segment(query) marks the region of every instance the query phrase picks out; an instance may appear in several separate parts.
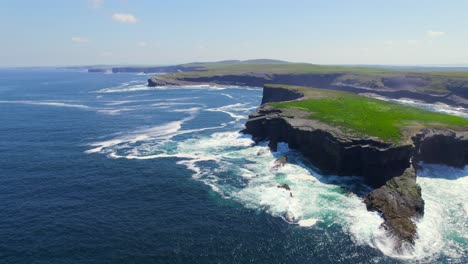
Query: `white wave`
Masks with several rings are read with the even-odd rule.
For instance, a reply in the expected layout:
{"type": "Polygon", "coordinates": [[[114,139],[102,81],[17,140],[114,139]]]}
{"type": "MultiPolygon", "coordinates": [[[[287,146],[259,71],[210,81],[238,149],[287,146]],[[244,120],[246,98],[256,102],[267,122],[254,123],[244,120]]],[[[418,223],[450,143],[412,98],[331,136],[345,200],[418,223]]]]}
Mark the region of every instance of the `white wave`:
{"type": "Polygon", "coordinates": [[[117,87],[111,88],[107,88],[96,91],[98,93],[121,93],[128,92],[143,91],[154,90],[150,88],[153,88],[142,84],[143,85],[137,85],[128,87],[128,86],[117,87]]]}
{"type": "Polygon", "coordinates": [[[193,107],[191,108],[181,108],[170,111],[173,112],[181,112],[192,113],[197,112],[202,108],[197,107],[193,107]]]}
{"type": "Polygon", "coordinates": [[[91,109],[91,107],[85,105],[79,104],[73,104],[55,101],[0,101],[0,103],[7,104],[19,104],[36,105],[47,106],[66,107],[70,108],[87,109],[91,109]]]}
{"type": "Polygon", "coordinates": [[[434,112],[444,113],[454,115],[460,116],[468,119],[468,110],[463,107],[458,107],[450,106],[446,104],[442,103],[438,103],[432,104],[406,98],[394,99],[386,97],[373,94],[363,94],[363,95],[377,99],[387,101],[393,102],[401,104],[415,107],[434,112]]]}
{"type": "Polygon", "coordinates": [[[96,111],[97,113],[111,115],[118,115],[122,113],[123,112],[135,111],[139,109],[135,108],[116,108],[114,109],[100,109],[96,111]]]}
{"type": "Polygon", "coordinates": [[[129,104],[136,103],[158,102],[178,101],[182,101],[199,99],[199,97],[181,97],[179,98],[158,99],[154,99],[134,100],[129,100],[111,101],[106,103],[106,105],[112,106],[117,105],[129,104]]]}
{"type": "Polygon", "coordinates": [[[252,110],[256,108],[257,107],[252,107],[247,104],[239,103],[235,103],[237,104],[233,104],[220,107],[214,108],[205,109],[205,111],[217,112],[221,112],[227,114],[232,118],[235,120],[230,123],[241,121],[239,120],[246,119],[247,117],[247,113],[252,110]]]}
{"type": "Polygon", "coordinates": [[[229,98],[231,99],[235,98],[231,95],[226,93],[220,93],[220,94],[229,98]]]}
{"type": "Polygon", "coordinates": [[[107,149],[110,153],[114,153],[116,149],[111,149],[111,147],[116,147],[124,143],[129,143],[133,144],[141,141],[156,140],[163,141],[171,138],[180,129],[182,125],[188,119],[184,119],[180,121],[176,121],[172,122],[159,126],[137,130],[110,140],[103,141],[90,144],[90,146],[95,148],[85,151],[85,153],[95,153],[100,152],[107,149]]]}
{"type": "Polygon", "coordinates": [[[418,183],[422,189],[422,196],[425,202],[425,212],[424,216],[417,226],[419,238],[415,242],[415,250],[408,256],[417,259],[427,259],[432,256],[436,256],[442,254],[450,258],[455,262],[459,259],[466,258],[467,251],[468,231],[468,213],[465,208],[468,208],[468,165],[463,169],[457,169],[441,165],[433,165],[425,164],[422,171],[418,172],[418,183]]]}
{"type": "Polygon", "coordinates": [[[175,106],[180,106],[197,105],[202,107],[206,107],[206,105],[199,103],[193,103],[187,102],[187,103],[169,102],[161,102],[163,103],[159,103],[151,104],[151,106],[161,107],[162,106],[166,106],[170,107],[175,106]]]}
{"type": "Polygon", "coordinates": [[[298,224],[303,227],[310,227],[314,225],[318,222],[318,219],[312,218],[308,219],[305,219],[298,221],[298,224]]]}
{"type": "Polygon", "coordinates": [[[194,90],[198,89],[209,90],[224,90],[227,88],[225,87],[210,85],[195,85],[173,86],[164,86],[150,87],[145,84],[130,86],[126,84],[125,84],[118,87],[107,88],[96,91],[94,92],[99,93],[123,93],[132,92],[147,91],[160,90],[181,89],[185,89],[194,90]]]}

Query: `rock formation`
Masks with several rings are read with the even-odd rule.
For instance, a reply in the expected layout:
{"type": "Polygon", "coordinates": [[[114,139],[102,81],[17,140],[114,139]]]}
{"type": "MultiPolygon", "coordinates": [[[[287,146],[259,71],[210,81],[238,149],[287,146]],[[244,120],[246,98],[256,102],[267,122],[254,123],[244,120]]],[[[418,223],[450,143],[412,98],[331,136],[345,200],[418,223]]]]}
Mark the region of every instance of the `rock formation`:
{"type": "Polygon", "coordinates": [[[410,167],[400,176],[392,178],[383,186],[374,190],[365,196],[364,202],[368,210],[373,211],[379,211],[384,219],[384,227],[393,235],[398,238],[396,248],[401,249],[404,244],[410,245],[413,244],[417,232],[416,227],[415,220],[423,216],[424,212],[424,202],[421,196],[421,188],[416,182],[416,176],[414,168],[410,167]]]}
{"type": "Polygon", "coordinates": [[[274,170],[278,170],[279,168],[283,167],[287,164],[288,160],[286,156],[283,156],[275,160],[273,168],[274,170]]]}
{"type": "Polygon", "coordinates": [[[281,184],[283,185],[278,185],[277,188],[281,188],[289,191],[291,190],[288,184],[281,184]]]}

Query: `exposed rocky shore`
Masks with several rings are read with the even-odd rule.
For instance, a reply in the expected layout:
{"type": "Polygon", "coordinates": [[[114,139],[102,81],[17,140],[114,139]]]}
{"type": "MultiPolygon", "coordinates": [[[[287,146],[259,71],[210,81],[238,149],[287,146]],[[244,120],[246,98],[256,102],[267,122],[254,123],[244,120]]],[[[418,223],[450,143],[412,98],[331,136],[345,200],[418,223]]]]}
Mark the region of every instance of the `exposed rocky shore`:
{"type": "Polygon", "coordinates": [[[252,135],[256,141],[265,140],[270,140],[270,148],[275,149],[278,142],[287,142],[291,148],[297,149],[319,169],[325,174],[362,176],[367,183],[376,188],[363,199],[368,209],[380,212],[385,221],[384,226],[392,235],[398,238],[397,250],[403,245],[412,245],[417,235],[415,221],[424,215],[424,202],[421,196],[421,189],[416,182],[415,170],[419,162],[438,163],[451,166],[462,167],[468,163],[468,131],[454,131],[447,129],[422,129],[398,143],[387,142],[378,138],[363,136],[357,136],[346,132],[337,127],[309,118],[310,113],[295,109],[279,109],[271,107],[266,103],[294,100],[300,100],[304,95],[299,91],[265,86],[263,93],[262,106],[254,113],[249,116],[244,132],[252,135]]]}

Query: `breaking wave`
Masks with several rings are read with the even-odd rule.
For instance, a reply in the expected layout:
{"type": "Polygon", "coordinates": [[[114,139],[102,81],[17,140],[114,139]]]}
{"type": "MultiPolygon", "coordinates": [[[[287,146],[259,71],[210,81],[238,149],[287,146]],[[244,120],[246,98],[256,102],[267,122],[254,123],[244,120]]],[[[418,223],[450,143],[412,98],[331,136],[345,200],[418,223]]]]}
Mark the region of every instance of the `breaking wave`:
{"type": "Polygon", "coordinates": [[[362,94],[376,99],[402,104],[415,107],[430,111],[460,116],[468,119],[468,110],[463,107],[456,107],[448,105],[443,103],[439,103],[431,104],[405,98],[395,99],[390,98],[377,95],[373,94],[362,94]]]}
{"type": "Polygon", "coordinates": [[[52,101],[26,101],[22,100],[24,101],[0,101],[1,104],[18,104],[35,105],[46,106],[65,107],[70,108],[87,109],[91,109],[91,107],[85,105],[79,104],[74,104],[62,102],[52,101]]]}
{"type": "Polygon", "coordinates": [[[225,87],[210,85],[197,85],[175,86],[164,86],[150,87],[145,84],[132,85],[128,83],[126,83],[118,87],[107,88],[96,91],[94,92],[99,93],[122,93],[135,92],[146,91],[161,90],[184,89],[200,89],[212,91],[225,90],[226,88],[225,87]]]}

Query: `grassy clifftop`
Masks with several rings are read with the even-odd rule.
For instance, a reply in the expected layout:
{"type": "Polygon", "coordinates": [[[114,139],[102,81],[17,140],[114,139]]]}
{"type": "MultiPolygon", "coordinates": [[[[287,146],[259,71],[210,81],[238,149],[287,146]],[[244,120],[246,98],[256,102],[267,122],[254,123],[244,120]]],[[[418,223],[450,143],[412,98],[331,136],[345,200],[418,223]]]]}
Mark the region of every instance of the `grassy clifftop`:
{"type": "Polygon", "coordinates": [[[243,62],[229,63],[193,63],[183,65],[186,67],[197,67],[198,71],[184,72],[172,74],[175,77],[188,77],[209,76],[229,74],[261,73],[280,74],[300,74],[315,73],[319,74],[342,73],[366,73],[383,74],[393,72],[391,70],[361,67],[330,66],[324,65],[319,65],[304,63],[296,63],[280,62],[272,63],[267,61],[266,63],[253,62],[241,63],[243,62]]]}
{"type": "Polygon", "coordinates": [[[464,129],[468,128],[468,120],[461,117],[445,114],[431,112],[417,108],[360,96],[352,93],[284,85],[271,85],[266,87],[290,89],[304,93],[304,99],[299,101],[295,101],[275,103],[269,103],[271,106],[282,109],[294,108],[310,112],[309,118],[316,119],[329,124],[337,126],[346,131],[380,138],[387,141],[397,142],[401,140],[405,130],[424,127],[433,128],[442,128],[464,129]]]}

